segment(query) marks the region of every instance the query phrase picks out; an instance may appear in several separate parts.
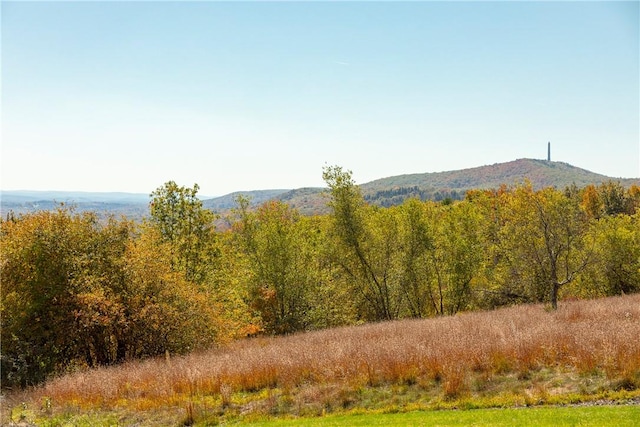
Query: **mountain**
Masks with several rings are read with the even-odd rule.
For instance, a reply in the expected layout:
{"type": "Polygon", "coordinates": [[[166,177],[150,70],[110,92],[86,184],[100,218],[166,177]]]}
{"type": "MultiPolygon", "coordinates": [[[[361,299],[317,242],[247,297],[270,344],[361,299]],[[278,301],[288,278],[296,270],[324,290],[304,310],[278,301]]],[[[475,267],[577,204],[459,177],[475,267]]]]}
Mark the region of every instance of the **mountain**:
{"type": "MultiPolygon", "coordinates": [[[[640,179],[613,178],[576,167],[566,163],[532,159],[519,159],[514,161],[453,171],[399,175],[375,180],[360,185],[364,197],[369,203],[381,206],[388,206],[400,204],[409,197],[416,197],[424,200],[463,199],[467,190],[497,188],[504,184],[509,186],[519,184],[527,180],[537,189],[551,186],[561,189],[574,184],[579,187],[611,181],[620,182],[623,186],[640,185],[640,179]]],[[[149,194],[115,193],[49,192],[19,191],[1,191],[0,196],[0,213],[4,217],[9,210],[20,213],[41,209],[54,209],[59,202],[71,204],[79,211],[93,210],[103,213],[123,214],[137,220],[148,213],[149,194]]],[[[299,188],[236,192],[220,197],[203,200],[203,206],[223,215],[236,206],[235,200],[240,195],[249,198],[253,207],[269,200],[279,200],[297,209],[303,214],[328,213],[324,188],[299,188]]]]}
{"type": "Polygon", "coordinates": [[[504,184],[509,186],[524,183],[527,179],[536,189],[551,187],[562,189],[574,184],[580,188],[592,184],[597,185],[611,180],[620,182],[623,186],[640,185],[640,179],[630,179],[614,178],[599,174],[561,162],[532,159],[519,159],[514,161],[453,171],[402,175],[380,179],[361,185],[365,199],[371,203],[383,206],[388,206],[398,204],[408,197],[418,197],[423,200],[462,199],[468,190],[497,188],[504,184]]]}
{"type": "Polygon", "coordinates": [[[563,162],[552,162],[544,160],[530,159],[519,159],[514,161],[454,171],[444,172],[402,175],[376,180],[363,185],[363,190],[378,191],[393,188],[416,186],[420,188],[449,189],[463,191],[474,189],[496,188],[503,184],[510,185],[523,182],[527,178],[536,189],[552,186],[560,189],[575,183],[579,188],[591,184],[598,184],[611,180],[618,180],[629,185],[640,182],[640,179],[617,179],[585,170],[563,162]]]}

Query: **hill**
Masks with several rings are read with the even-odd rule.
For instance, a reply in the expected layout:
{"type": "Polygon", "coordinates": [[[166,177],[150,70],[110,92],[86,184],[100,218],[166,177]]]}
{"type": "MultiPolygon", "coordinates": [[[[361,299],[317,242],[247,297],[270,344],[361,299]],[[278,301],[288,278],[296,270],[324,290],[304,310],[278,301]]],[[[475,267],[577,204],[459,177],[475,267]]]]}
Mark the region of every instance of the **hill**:
{"type": "Polygon", "coordinates": [[[276,189],[272,190],[241,191],[235,192],[219,197],[203,200],[203,206],[214,211],[222,211],[231,209],[236,206],[236,199],[240,196],[248,198],[253,205],[258,205],[263,203],[266,201],[274,199],[291,190],[284,189],[276,189]]]}
{"type": "MultiPolygon", "coordinates": [[[[626,179],[610,177],[579,168],[566,163],[532,159],[519,159],[514,161],[454,171],[402,175],[383,178],[359,185],[365,198],[369,203],[381,206],[397,205],[409,198],[414,197],[424,200],[433,200],[438,201],[448,198],[456,200],[463,199],[467,190],[497,188],[503,185],[516,185],[528,179],[536,189],[552,186],[560,189],[573,185],[583,187],[591,184],[598,185],[609,180],[618,181],[625,186],[640,185],[640,179],[626,179]]],[[[280,195],[278,199],[290,204],[304,213],[321,212],[326,209],[321,194],[323,189],[294,190],[280,195]]]]}
{"type": "Polygon", "coordinates": [[[454,171],[403,175],[379,179],[363,185],[368,191],[379,191],[391,188],[416,186],[420,188],[448,189],[462,191],[473,189],[497,188],[502,184],[509,185],[522,182],[526,179],[530,181],[535,188],[553,187],[560,188],[575,184],[580,188],[590,184],[599,184],[613,179],[629,185],[633,183],[640,183],[640,179],[623,179],[613,178],[573,166],[563,162],[552,162],[534,159],[519,159],[514,161],[454,171]]]}
{"type": "Polygon", "coordinates": [[[362,185],[363,194],[370,203],[386,206],[398,204],[408,197],[417,197],[423,200],[462,199],[468,190],[497,188],[503,185],[515,185],[529,180],[535,189],[548,187],[565,188],[574,184],[580,188],[592,184],[597,185],[610,180],[619,181],[623,186],[640,185],[640,179],[629,179],[613,178],[573,166],[567,163],[533,159],[519,159],[514,161],[454,171],[429,173],[400,175],[376,180],[362,185]]]}

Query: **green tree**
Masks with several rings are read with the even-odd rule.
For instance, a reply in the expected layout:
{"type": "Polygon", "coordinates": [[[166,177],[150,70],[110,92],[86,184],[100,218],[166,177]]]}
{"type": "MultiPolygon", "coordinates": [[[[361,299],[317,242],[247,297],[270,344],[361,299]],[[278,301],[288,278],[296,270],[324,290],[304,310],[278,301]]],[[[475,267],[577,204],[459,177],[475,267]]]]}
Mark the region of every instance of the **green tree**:
{"type": "Polygon", "coordinates": [[[328,204],[332,211],[332,237],[340,248],[336,260],[341,265],[348,277],[355,295],[360,301],[359,308],[361,317],[370,320],[389,320],[397,318],[401,311],[402,292],[399,284],[398,265],[398,231],[399,223],[396,215],[391,211],[366,205],[359,188],[355,184],[349,171],[344,171],[340,166],[324,167],[323,178],[329,187],[331,199],[328,204]]]}
{"type": "Polygon", "coordinates": [[[598,188],[599,195],[603,205],[603,210],[606,215],[616,215],[618,214],[627,213],[627,208],[628,206],[625,188],[619,182],[607,181],[598,188]]]}
{"type": "Polygon", "coordinates": [[[169,181],[151,193],[152,200],[150,204],[150,223],[159,230],[162,240],[169,243],[172,255],[171,264],[174,269],[184,271],[187,279],[201,284],[207,280],[207,276],[211,273],[216,254],[214,221],[216,217],[214,213],[203,207],[202,201],[196,196],[200,186],[196,184],[191,188],[178,186],[174,181],[169,181]]]}
{"type": "Polygon", "coordinates": [[[469,310],[472,299],[472,283],[481,272],[484,257],[480,223],[481,216],[473,204],[466,202],[459,202],[451,205],[445,205],[439,208],[434,219],[436,230],[434,249],[430,253],[428,259],[434,283],[431,287],[430,295],[434,311],[440,315],[447,314],[451,315],[463,310],[469,310]]]}
{"type": "Polygon", "coordinates": [[[302,218],[298,225],[302,228],[309,255],[310,253],[308,267],[314,283],[312,292],[308,294],[309,308],[308,316],[311,329],[319,329],[354,324],[357,319],[357,302],[353,295],[349,277],[344,274],[344,270],[338,261],[340,250],[336,245],[330,234],[332,226],[331,218],[326,214],[302,218]]]}
{"type": "Polygon", "coordinates": [[[432,300],[431,284],[432,274],[429,264],[429,258],[435,249],[435,234],[431,211],[436,207],[431,203],[423,203],[416,199],[408,199],[400,207],[401,224],[399,234],[402,250],[400,254],[400,266],[401,270],[400,279],[400,288],[403,293],[407,308],[411,317],[427,317],[431,311],[429,304],[432,300]]]}
{"type": "MultiPolygon", "coordinates": [[[[640,212],[633,215],[621,215],[604,217],[597,221],[593,222],[589,231],[589,236],[595,249],[594,263],[586,272],[587,277],[582,285],[592,296],[606,296],[628,294],[640,291],[640,212]]],[[[580,293],[581,289],[575,292],[580,293]]]]}
{"type": "Polygon", "coordinates": [[[260,313],[268,332],[280,334],[306,329],[308,325],[307,313],[309,309],[308,296],[314,283],[311,279],[310,260],[305,238],[299,225],[300,219],[299,213],[282,202],[272,201],[262,204],[255,213],[248,211],[247,199],[238,199],[240,219],[237,229],[250,262],[252,275],[251,282],[251,291],[254,305],[260,313]]]}

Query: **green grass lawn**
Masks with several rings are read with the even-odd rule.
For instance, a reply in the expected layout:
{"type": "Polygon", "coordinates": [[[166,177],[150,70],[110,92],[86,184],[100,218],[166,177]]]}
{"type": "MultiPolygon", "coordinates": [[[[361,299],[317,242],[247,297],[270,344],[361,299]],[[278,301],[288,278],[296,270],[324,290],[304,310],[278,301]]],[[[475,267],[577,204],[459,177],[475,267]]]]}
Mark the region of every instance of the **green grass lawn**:
{"type": "Polygon", "coordinates": [[[403,413],[383,414],[365,414],[330,416],[314,418],[305,418],[252,423],[251,426],[266,426],[270,427],[281,426],[422,426],[531,426],[539,427],[548,426],[613,426],[617,427],[630,426],[640,426],[640,406],[583,406],[579,407],[552,407],[462,410],[420,411],[403,413]]]}

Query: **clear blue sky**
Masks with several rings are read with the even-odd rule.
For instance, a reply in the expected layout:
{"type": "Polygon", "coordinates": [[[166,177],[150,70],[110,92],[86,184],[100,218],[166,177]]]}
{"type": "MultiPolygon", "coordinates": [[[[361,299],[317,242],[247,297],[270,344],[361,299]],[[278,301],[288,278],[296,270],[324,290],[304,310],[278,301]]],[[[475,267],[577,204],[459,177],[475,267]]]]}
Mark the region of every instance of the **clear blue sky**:
{"type": "Polygon", "coordinates": [[[2,106],[1,189],[151,192],[170,179],[187,186],[199,183],[202,195],[216,196],[239,190],[324,186],[321,177],[323,165],[339,165],[351,170],[358,184],[393,175],[461,169],[523,158],[546,158],[547,141],[552,142],[552,159],[615,177],[640,177],[639,2],[184,2],[2,2],[2,106]]]}

